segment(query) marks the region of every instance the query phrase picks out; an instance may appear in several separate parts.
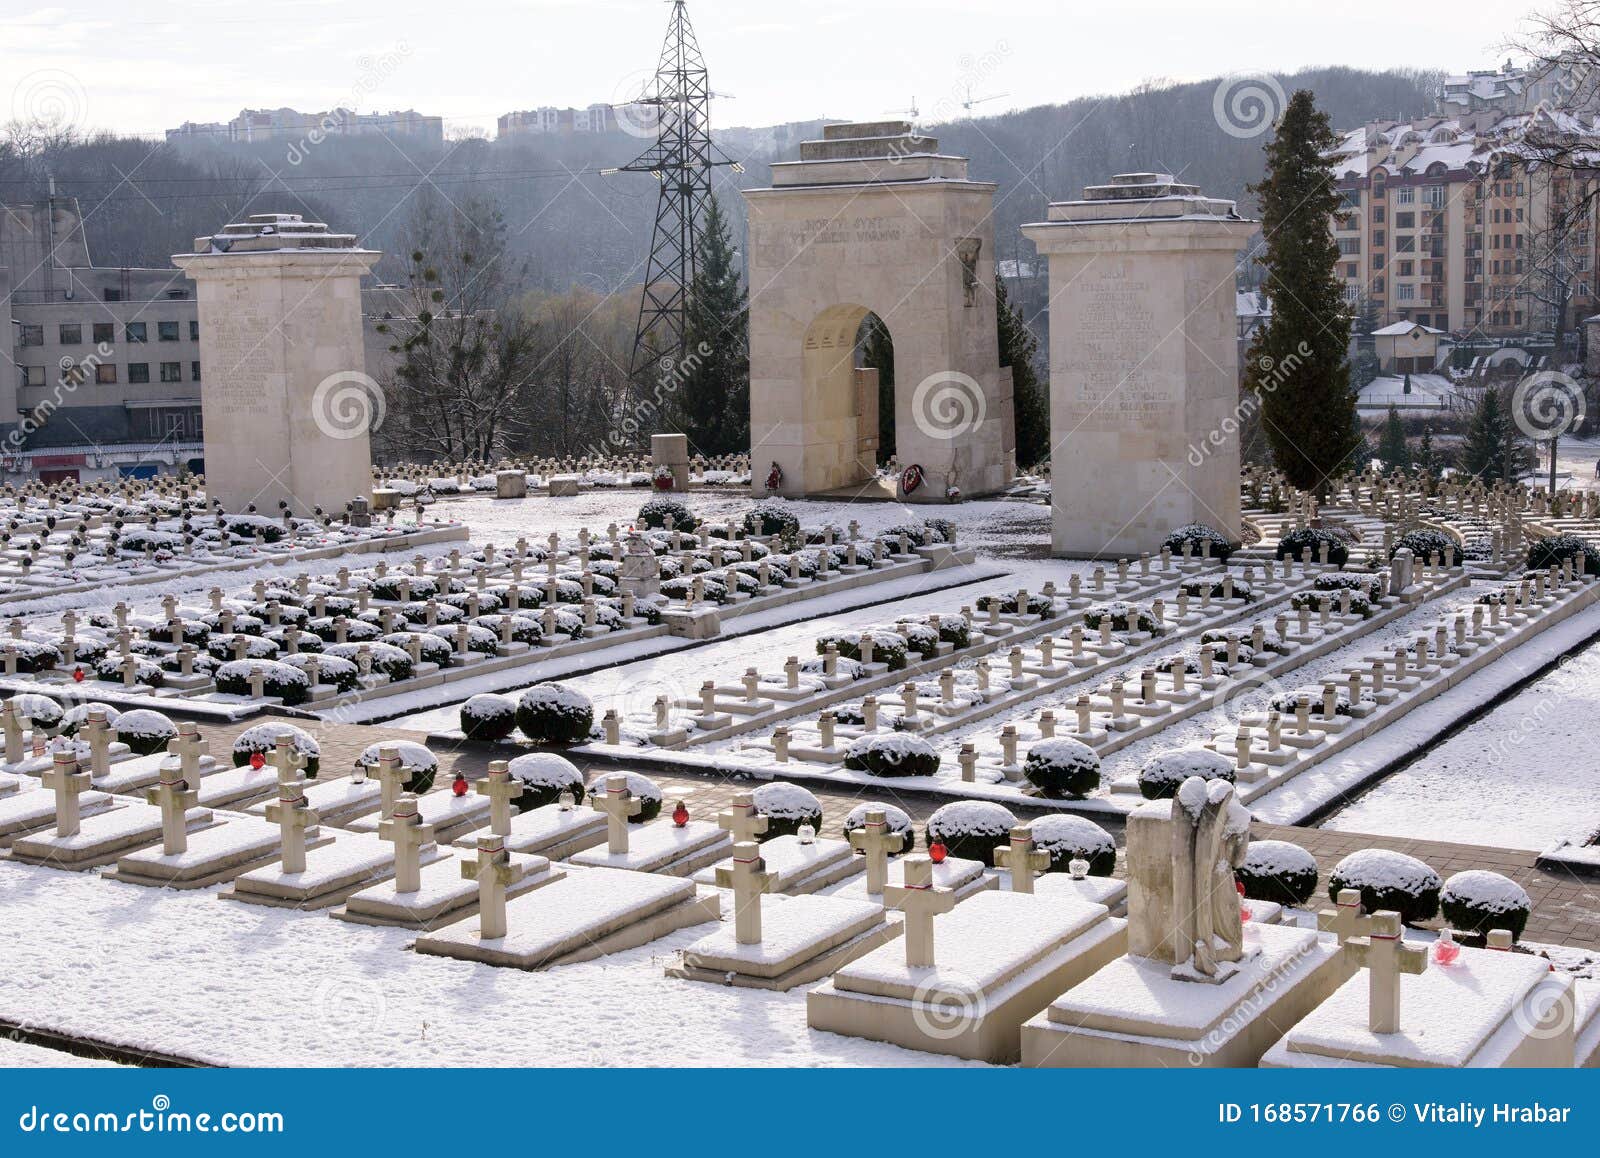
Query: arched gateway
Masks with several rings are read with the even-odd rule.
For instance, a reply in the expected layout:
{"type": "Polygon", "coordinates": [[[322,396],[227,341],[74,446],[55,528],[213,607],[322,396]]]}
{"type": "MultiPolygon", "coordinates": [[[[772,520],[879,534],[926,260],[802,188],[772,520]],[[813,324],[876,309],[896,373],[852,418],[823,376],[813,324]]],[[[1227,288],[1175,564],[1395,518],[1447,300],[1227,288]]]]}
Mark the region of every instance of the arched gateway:
{"type": "Polygon", "coordinates": [[[876,376],[856,367],[857,334],[868,313],[877,314],[893,339],[896,455],[902,467],[920,466],[923,482],[904,497],[911,501],[943,501],[952,484],[967,496],[1001,490],[1015,473],[1010,370],[998,366],[991,213],[995,184],[968,180],[966,158],[940,155],[935,139],[915,133],[906,122],[828,125],[821,140],[802,142],[800,161],[773,164],[771,188],[748,190],[752,471],[760,488],[773,461],[780,467],[779,493],[791,496],[857,492],[873,479],[878,430],[876,376]]]}

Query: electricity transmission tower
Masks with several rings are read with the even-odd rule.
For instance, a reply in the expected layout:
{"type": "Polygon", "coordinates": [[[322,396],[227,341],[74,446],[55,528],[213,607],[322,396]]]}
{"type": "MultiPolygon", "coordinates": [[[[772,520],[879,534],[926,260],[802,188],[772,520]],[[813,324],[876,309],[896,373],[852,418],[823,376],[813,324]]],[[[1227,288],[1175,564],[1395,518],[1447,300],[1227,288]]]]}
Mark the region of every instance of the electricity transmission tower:
{"type": "Polygon", "coordinates": [[[653,86],[635,103],[655,109],[658,139],[643,154],[617,171],[651,173],[661,184],[629,372],[630,380],[639,385],[667,376],[684,353],[686,298],[695,277],[705,205],[711,197],[711,169],[725,164],[740,172],[743,168],[716,149],[710,138],[709,109],[712,93],[703,57],[687,15],[684,0],[673,0],[671,17],[653,86]]]}

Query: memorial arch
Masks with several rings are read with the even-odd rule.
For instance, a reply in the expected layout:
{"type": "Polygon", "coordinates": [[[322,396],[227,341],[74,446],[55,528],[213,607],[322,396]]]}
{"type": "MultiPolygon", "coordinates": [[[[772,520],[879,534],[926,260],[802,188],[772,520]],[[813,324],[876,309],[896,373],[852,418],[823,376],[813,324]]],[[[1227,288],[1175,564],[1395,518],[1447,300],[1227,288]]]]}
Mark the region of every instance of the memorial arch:
{"type": "Polygon", "coordinates": [[[857,337],[863,319],[875,313],[893,340],[895,367],[894,424],[898,464],[921,467],[922,483],[901,498],[943,502],[949,485],[969,496],[1001,490],[1015,474],[1010,369],[999,367],[993,291],[994,249],[991,219],[994,184],[968,180],[966,159],[937,153],[937,140],[917,134],[904,122],[826,126],[822,140],[802,143],[800,161],[773,164],[771,188],[748,190],[752,472],[759,485],[777,463],[784,495],[873,494],[878,432],[876,375],[859,367],[857,337]]]}

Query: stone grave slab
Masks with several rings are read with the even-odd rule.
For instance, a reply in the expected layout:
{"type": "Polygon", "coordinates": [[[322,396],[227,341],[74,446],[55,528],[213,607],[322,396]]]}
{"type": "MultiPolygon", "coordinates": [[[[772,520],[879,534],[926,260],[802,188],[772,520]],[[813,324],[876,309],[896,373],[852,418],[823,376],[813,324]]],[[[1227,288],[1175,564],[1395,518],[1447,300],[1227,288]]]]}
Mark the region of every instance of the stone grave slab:
{"type": "MultiPolygon", "coordinates": [[[[53,756],[49,753],[42,755],[29,755],[18,761],[10,763],[0,762],[0,774],[12,776],[25,776],[38,777],[52,768],[53,756]]],[[[110,744],[107,750],[107,758],[109,763],[119,763],[134,758],[128,746],[124,743],[117,741],[110,744]]],[[[155,758],[162,758],[165,753],[159,753],[155,758]]],[[[152,776],[150,783],[154,782],[156,777],[152,776]]]]}
{"type": "Polygon", "coordinates": [[[1084,979],[1126,951],[1126,921],[1111,917],[1104,905],[990,890],[933,919],[936,965],[907,965],[907,953],[897,944],[886,945],[841,968],[831,979],[807,995],[807,1021],[812,1028],[895,1043],[908,1048],[1003,1064],[1015,1063],[1021,1055],[1020,1030],[1025,1020],[1045,1007],[1054,995],[1084,979]]]}
{"type": "MultiPolygon", "coordinates": [[[[305,787],[306,804],[316,812],[322,825],[339,828],[370,813],[377,813],[381,807],[382,789],[380,782],[372,778],[358,780],[352,777],[342,777],[337,779],[308,781],[305,787]]],[[[264,816],[267,802],[263,801],[251,805],[244,810],[252,815],[264,816]]]]}
{"type": "MultiPolygon", "coordinates": [[[[164,752],[138,756],[112,764],[106,775],[94,778],[93,785],[98,790],[120,794],[136,793],[159,782],[162,765],[170,760],[175,768],[177,759],[164,752]]],[[[212,756],[199,756],[199,766],[202,776],[218,770],[217,762],[212,756]]]]}
{"type": "Polygon", "coordinates": [[[1528,954],[1465,948],[1449,967],[1432,963],[1420,973],[1399,976],[1401,1009],[1398,1030],[1378,1033],[1369,1028],[1369,977],[1359,970],[1325,1001],[1294,1024],[1261,1059],[1262,1066],[1285,1068],[1351,1063],[1400,1068],[1500,1068],[1510,1066],[1572,1066],[1574,1057],[1571,1035],[1536,1033],[1532,1020],[1521,1015],[1535,990],[1549,982],[1568,987],[1572,979],[1551,974],[1548,960],[1528,954]]]}
{"type": "MultiPolygon", "coordinates": [[[[307,851],[305,871],[287,874],[277,862],[243,873],[219,893],[222,898],[267,906],[308,910],[324,908],[343,902],[350,894],[394,875],[394,848],[374,834],[337,831],[332,840],[307,851]]],[[[425,865],[440,855],[436,847],[423,851],[422,860],[425,865]]]]}
{"type": "Polygon", "coordinates": [[[629,870],[675,877],[685,877],[721,859],[731,851],[732,843],[728,833],[714,823],[703,821],[690,821],[681,828],[666,820],[641,825],[630,825],[628,831],[628,852],[615,853],[597,846],[575,854],[570,859],[574,865],[629,870]]]}
{"type": "MultiPolygon", "coordinates": [[[[418,812],[422,823],[434,826],[436,843],[443,845],[489,823],[492,802],[488,798],[472,793],[457,797],[446,787],[418,797],[418,812]]],[[[377,811],[353,819],[342,826],[353,832],[377,832],[382,819],[377,811]]],[[[308,788],[307,799],[313,799],[308,788]]]]}
{"type": "Polygon", "coordinates": [[[198,790],[200,805],[217,808],[240,808],[268,797],[276,791],[278,771],[269,764],[257,769],[247,764],[240,767],[216,768],[207,775],[203,769],[198,790]]]}
{"type": "MultiPolygon", "coordinates": [[[[0,847],[8,847],[19,837],[54,824],[56,816],[56,795],[35,785],[0,799],[0,847]]],[[[126,801],[98,791],[84,791],[78,801],[80,812],[84,817],[124,806],[126,801]]]]}
{"type": "MultiPolygon", "coordinates": [[[[535,854],[554,860],[561,860],[606,841],[607,825],[606,815],[587,808],[563,808],[557,803],[514,815],[511,819],[510,832],[505,841],[506,848],[512,852],[535,854]]],[[[454,841],[458,847],[474,847],[477,839],[472,836],[463,836],[454,841]]]]}
{"type": "Polygon", "coordinates": [[[0,773],[0,797],[5,797],[17,792],[21,788],[22,780],[15,775],[0,773]]]}
{"type": "MultiPolygon", "coordinates": [[[[785,897],[781,895],[763,899],[761,941],[753,944],[738,944],[734,926],[728,923],[682,950],[679,965],[667,967],[667,976],[729,985],[785,991],[820,979],[845,964],[887,943],[899,934],[899,923],[888,921],[881,903],[808,895],[785,897]]],[[[762,857],[765,861],[767,845],[762,845],[762,857]]]]}
{"type": "Polygon", "coordinates": [[[1128,888],[1126,882],[1115,878],[1090,876],[1078,880],[1065,873],[1048,872],[1035,879],[1033,886],[1035,895],[1049,899],[1064,899],[1103,904],[1115,915],[1122,915],[1126,913],[1128,888]]]}
{"type": "Polygon", "coordinates": [[[583,961],[641,945],[681,928],[718,919],[721,896],[714,890],[701,889],[688,879],[608,868],[584,868],[571,870],[566,878],[506,904],[507,936],[496,938],[481,938],[476,918],[468,918],[418,938],[414,946],[417,952],[530,970],[583,961]]]}
{"type": "MultiPolygon", "coordinates": [[[[795,835],[783,835],[761,843],[760,854],[772,879],[769,892],[796,896],[816,892],[864,871],[864,858],[857,858],[848,841],[820,838],[804,843],[795,835]]],[[[715,884],[717,869],[729,867],[732,860],[724,860],[694,873],[694,879],[701,884],[715,884]]]]}
{"type": "Polygon", "coordinates": [[[1574,987],[1575,1013],[1575,1061],[1578,1068],[1600,1068],[1600,982],[1589,980],[1577,980],[1574,987]]]}
{"type": "MultiPolygon", "coordinates": [[[[127,883],[187,890],[209,887],[276,860],[281,855],[281,836],[279,826],[256,817],[238,813],[216,813],[217,824],[191,834],[186,852],[171,855],[163,854],[159,845],[119,856],[115,866],[104,870],[102,876],[127,883]]],[[[332,836],[307,834],[307,849],[332,841],[332,836]]]]}
{"type": "MultiPolygon", "coordinates": [[[[399,893],[392,878],[356,892],[342,905],[330,911],[332,917],[356,923],[431,929],[457,920],[475,910],[480,896],[477,881],[462,877],[460,856],[453,850],[445,849],[439,858],[421,868],[421,888],[411,893],[399,893]]],[[[510,859],[518,871],[516,880],[506,887],[506,898],[513,898],[565,878],[566,872],[541,855],[513,854],[510,859]]]]}
{"type": "MultiPolygon", "coordinates": [[[[932,866],[934,887],[951,889],[958,902],[980,893],[997,889],[998,878],[985,870],[982,862],[971,859],[948,857],[944,861],[932,866]]],[[[868,899],[865,876],[857,876],[830,890],[827,895],[849,899],[868,899]]],[[[887,884],[891,887],[903,887],[905,883],[904,872],[904,856],[890,859],[887,868],[887,884]]],[[[880,894],[869,898],[881,903],[883,898],[880,894]]]]}
{"type": "MultiPolygon", "coordinates": [[[[162,834],[162,812],[160,808],[140,801],[129,801],[123,806],[84,816],[78,831],[70,836],[60,836],[51,828],[16,837],[9,853],[14,860],[75,871],[98,867],[115,860],[124,852],[160,841],[162,834]]],[[[209,808],[193,808],[186,811],[186,827],[191,834],[216,823],[209,808]]]]}
{"type": "Polygon", "coordinates": [[[1347,975],[1337,946],[1307,929],[1251,925],[1245,945],[1254,950],[1227,979],[1215,984],[1176,979],[1170,963],[1154,957],[1124,956],[1066,992],[1022,1027],[1022,1064],[1040,1067],[1230,1067],[1255,1065],[1279,1035],[1281,1027],[1297,1021],[1339,987],[1347,975]]]}

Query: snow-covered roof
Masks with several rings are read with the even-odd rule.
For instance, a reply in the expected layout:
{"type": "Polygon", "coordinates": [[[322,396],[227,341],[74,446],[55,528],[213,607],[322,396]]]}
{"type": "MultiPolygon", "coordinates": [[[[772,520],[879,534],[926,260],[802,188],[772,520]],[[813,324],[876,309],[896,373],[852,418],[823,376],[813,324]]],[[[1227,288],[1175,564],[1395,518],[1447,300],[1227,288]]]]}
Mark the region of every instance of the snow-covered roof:
{"type": "Polygon", "coordinates": [[[1402,336],[1419,329],[1426,333],[1437,335],[1444,334],[1443,330],[1437,329],[1411,321],[1400,321],[1373,331],[1371,336],[1378,337],[1402,336]]]}
{"type": "Polygon", "coordinates": [[[1236,292],[1236,316],[1241,317],[1252,317],[1256,318],[1269,317],[1272,311],[1267,295],[1259,291],[1236,292]]]}

